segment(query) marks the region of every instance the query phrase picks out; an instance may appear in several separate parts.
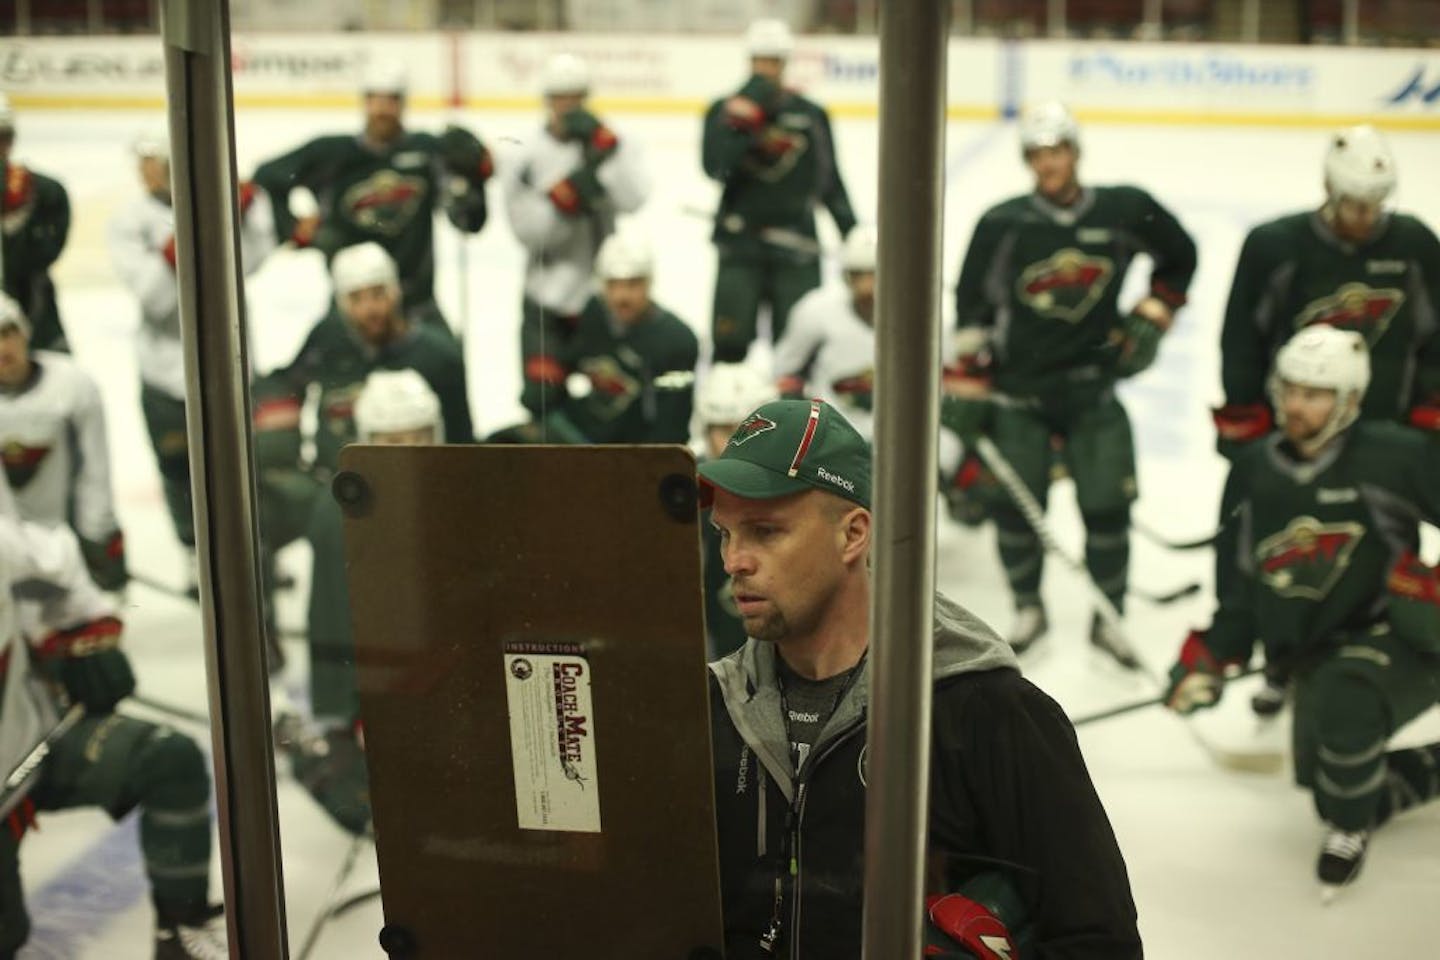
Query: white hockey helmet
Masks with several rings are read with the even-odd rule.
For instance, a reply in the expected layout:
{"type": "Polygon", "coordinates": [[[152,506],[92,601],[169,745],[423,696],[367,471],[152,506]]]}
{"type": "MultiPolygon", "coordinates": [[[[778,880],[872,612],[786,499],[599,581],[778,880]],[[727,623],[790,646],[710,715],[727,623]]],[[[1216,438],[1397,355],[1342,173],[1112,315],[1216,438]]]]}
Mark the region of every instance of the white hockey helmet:
{"type": "Polygon", "coordinates": [[[652,277],[654,267],[652,249],[647,240],[636,232],[623,230],[612,234],[603,241],[596,256],[595,266],[596,274],[603,281],[652,277]]]}
{"type": "Polygon", "coordinates": [[[28,337],[31,332],[31,326],[25,312],[18,302],[7,294],[0,292],[0,332],[12,325],[17,327],[28,337]]]}
{"type": "Polygon", "coordinates": [[[1033,105],[1025,110],[1019,121],[1019,134],[1023,153],[1035,148],[1051,147],[1066,143],[1079,150],[1079,127],[1072,113],[1065,104],[1057,100],[1052,100],[1033,105]]]}
{"type": "Polygon", "coordinates": [[[141,159],[149,158],[161,160],[167,163],[170,161],[170,148],[168,132],[164,127],[155,127],[147,129],[136,135],[131,144],[132,151],[136,158],[141,159]]]}
{"type": "Polygon", "coordinates": [[[878,234],[876,227],[870,224],[857,224],[846,237],[841,252],[841,267],[846,272],[875,272],[877,264],[878,234]]]}
{"type": "Polygon", "coordinates": [[[1368,387],[1371,374],[1369,348],[1363,336],[1357,332],[1338,328],[1327,324],[1316,324],[1303,329],[1283,345],[1277,354],[1269,385],[1278,423],[1283,427],[1286,420],[1280,392],[1285,383],[1336,390],[1336,409],[1322,432],[1311,443],[1318,447],[1352,424],[1358,417],[1360,401],[1368,387]]]}
{"type": "Polygon", "coordinates": [[[732,426],[741,422],[759,406],[778,398],[779,394],[776,385],[752,367],[742,363],[717,363],[711,367],[700,388],[696,403],[697,413],[702,426],[719,425],[732,426]]]}
{"type": "Polygon", "coordinates": [[[0,130],[13,132],[15,128],[15,117],[13,107],[6,93],[0,92],[0,130]]]}
{"type": "Polygon", "coordinates": [[[362,73],[360,91],[362,95],[371,94],[380,94],[404,97],[408,91],[408,72],[404,64],[396,60],[387,59],[367,60],[362,73]]]}
{"type": "Polygon", "coordinates": [[[746,33],[746,45],[749,56],[781,59],[786,61],[791,56],[794,46],[794,37],[789,27],[783,20],[766,18],[751,22],[746,33]]]}
{"type": "Polygon", "coordinates": [[[372,240],[343,248],[335,254],[331,264],[331,274],[336,297],[342,297],[356,290],[374,286],[383,286],[399,291],[398,272],[394,261],[385,249],[372,240]]]}
{"type": "Polygon", "coordinates": [[[1397,173],[1395,160],[1388,144],[1376,129],[1369,125],[1359,125],[1336,131],[1331,138],[1324,165],[1325,185],[1331,196],[1350,198],[1376,204],[1382,203],[1396,189],[1397,173]]]}
{"type": "Polygon", "coordinates": [[[588,94],[591,81],[589,68],[585,61],[574,54],[560,53],[550,57],[545,64],[542,73],[542,91],[545,96],[584,95],[588,94]]]}
{"type": "Polygon", "coordinates": [[[370,440],[377,434],[433,428],[436,443],[444,443],[443,426],[439,399],[420,373],[412,369],[396,370],[377,370],[369,374],[355,402],[353,414],[358,435],[362,441],[370,440]]]}

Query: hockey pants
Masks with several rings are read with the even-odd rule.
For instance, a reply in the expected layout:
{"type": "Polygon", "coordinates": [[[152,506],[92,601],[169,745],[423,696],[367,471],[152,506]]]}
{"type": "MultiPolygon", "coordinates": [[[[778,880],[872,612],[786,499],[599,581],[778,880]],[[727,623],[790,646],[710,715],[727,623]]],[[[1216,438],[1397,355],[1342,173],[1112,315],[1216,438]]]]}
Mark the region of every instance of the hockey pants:
{"type": "Polygon", "coordinates": [[[741,256],[727,253],[722,250],[719,257],[712,315],[713,362],[740,362],[744,360],[751,343],[756,338],[759,309],[762,302],[770,305],[772,342],[778,342],[784,332],[790,311],[801,296],[820,285],[820,262],[814,257],[781,250],[766,250],[741,256]]]}

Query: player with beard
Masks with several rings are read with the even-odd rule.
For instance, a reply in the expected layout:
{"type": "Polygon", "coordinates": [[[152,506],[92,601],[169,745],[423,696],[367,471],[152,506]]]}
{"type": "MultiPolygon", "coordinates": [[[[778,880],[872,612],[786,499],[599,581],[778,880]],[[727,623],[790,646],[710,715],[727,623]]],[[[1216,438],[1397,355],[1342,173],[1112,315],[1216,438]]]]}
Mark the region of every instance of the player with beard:
{"type": "Polygon", "coordinates": [[[533,379],[526,385],[525,402],[534,418],[530,423],[498,432],[491,442],[611,443],[684,443],[688,442],[699,341],[688,325],[650,297],[654,260],[649,243],[632,231],[620,231],[603,240],[594,265],[601,289],[586,302],[572,337],[554,356],[545,358],[543,370],[532,364],[533,379]]]}
{"type": "MultiPolygon", "coordinates": [[[[1128,584],[1130,505],[1138,495],[1132,434],[1128,416],[1114,393],[1117,380],[1143,372],[1156,358],[1160,341],[1182,306],[1196,266],[1195,244],[1171,212],[1134,185],[1089,187],[1078,180],[1078,126],[1064,105],[1052,101],[1027,111],[1019,123],[1023,158],[1034,176],[1035,190],[990,208],[976,225],[956,289],[957,323],[966,345],[946,386],[973,414],[962,433],[984,429],[1042,506],[1046,502],[1056,439],[1074,484],[1086,532],[1086,565],[1095,584],[1123,612],[1128,584]],[[1153,261],[1147,294],[1123,312],[1117,302],[1132,259],[1143,252],[1153,261]],[[985,404],[992,389],[996,402],[985,404]]],[[[988,506],[998,529],[999,555],[1015,600],[1016,617],[1008,638],[1018,653],[1026,651],[1048,632],[1048,619],[1040,594],[1044,552],[1038,537],[1002,488],[988,506]]],[[[1096,613],[1091,620],[1090,643],[1130,669],[1139,665],[1122,634],[1096,613]]]]}
{"type": "Polygon", "coordinates": [[[0,271],[3,275],[3,292],[16,299],[33,325],[32,345],[37,349],[68,351],[68,347],[59,317],[54,286],[48,271],[64,249],[70,224],[69,198],[62,184],[11,158],[16,138],[15,116],[8,97],[0,92],[0,271]]]}
{"type": "MultiPolygon", "coordinates": [[[[776,400],[754,410],[737,428],[719,457],[700,465],[701,499],[720,535],[722,555],[748,639],[741,649],[711,665],[712,736],[726,957],[734,960],[784,956],[846,960],[860,957],[864,865],[871,537],[870,447],[834,407],[819,400],[776,400]]],[[[1124,863],[1066,717],[1057,704],[1021,677],[1009,646],[967,611],[937,595],[928,852],[931,865],[927,956],[995,960],[1016,955],[1139,958],[1141,947],[1124,863]]],[[[880,642],[915,643],[929,638],[883,637],[880,642]]]]}
{"type": "Polygon", "coordinates": [[[403,122],[407,90],[406,70],[398,63],[378,62],[367,68],[361,89],[365,124],[361,133],[321,136],[256,168],[253,180],[274,198],[276,237],[323,250],[328,261],[341,248],[368,241],[380,244],[398,264],[405,310],[447,332],[449,328],[435,302],[434,212],[439,208],[459,231],[478,234],[488,218],[485,185],[494,170],[490,152],[468,129],[450,125],[440,135],[406,129],[403,122]],[[296,218],[289,197],[295,188],[305,188],[318,200],[319,212],[296,218]]]}
{"type": "MultiPolygon", "coordinates": [[[[1370,349],[1372,377],[1359,411],[1360,418],[1406,423],[1440,438],[1440,240],[1419,218],[1390,210],[1386,205],[1398,182],[1397,164],[1387,141],[1371,126],[1356,126],[1333,133],[1324,162],[1325,201],[1319,209],[1287,215],[1252,228],[1242,248],[1227,305],[1221,337],[1221,373],[1226,402],[1214,412],[1220,453],[1232,458],[1245,446],[1269,435],[1275,417],[1264,381],[1278,350],[1299,330],[1320,323],[1361,332],[1370,349]]],[[[1283,671],[1269,671],[1267,684],[1252,702],[1257,713],[1270,717],[1283,707],[1287,690],[1283,671]]],[[[1217,594],[1223,592],[1230,564],[1217,564],[1217,594]]],[[[1234,505],[1224,502],[1220,517],[1230,516],[1234,505]]]]}
{"type": "Polygon", "coordinates": [[[1295,704],[1292,744],[1296,783],[1312,791],[1316,811],[1327,827],[1316,869],[1326,898],[1359,874],[1372,832],[1394,815],[1440,794],[1440,743],[1386,753],[1387,740],[1401,727],[1440,700],[1440,572],[1418,560],[1417,519],[1440,524],[1440,445],[1393,422],[1361,419],[1372,355],[1363,334],[1319,323],[1296,334],[1278,352],[1268,392],[1281,429],[1238,451],[1225,494],[1236,510],[1222,531],[1216,555],[1234,566],[1211,628],[1190,633],[1171,672],[1168,705],[1183,714],[1218,702],[1226,672],[1246,664],[1260,639],[1268,661],[1293,671],[1295,704]]]}

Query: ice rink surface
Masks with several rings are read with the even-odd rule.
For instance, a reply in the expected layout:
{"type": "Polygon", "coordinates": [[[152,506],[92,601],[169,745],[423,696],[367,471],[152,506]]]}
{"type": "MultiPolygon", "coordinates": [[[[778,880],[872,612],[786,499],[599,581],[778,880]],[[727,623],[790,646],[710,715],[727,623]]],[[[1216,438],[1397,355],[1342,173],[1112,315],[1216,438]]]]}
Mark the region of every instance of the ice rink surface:
{"type": "MultiPolygon", "coordinates": [[[[1440,928],[1440,804],[1402,816],[1377,834],[1359,882],[1322,909],[1313,870],[1322,830],[1305,795],[1287,777],[1237,773],[1218,767],[1175,717],[1153,708],[1081,729],[1081,743],[1129,865],[1148,956],[1161,959],[1435,957],[1440,928]]],[[[1088,183],[1139,183],[1175,211],[1199,243],[1200,265],[1190,300],[1155,367],[1123,388],[1141,455],[1139,519],[1175,539],[1213,531],[1224,464],[1213,451],[1207,406],[1219,399],[1216,341],[1238,245],[1251,224],[1320,202],[1324,132],[1316,129],[1095,126],[1083,130],[1082,178],[1088,183]]],[[[137,309],[110,270],[104,246],[106,221],[140,186],[127,144],[145,125],[164,127],[160,115],[26,112],[20,116],[16,157],[66,183],[73,207],[72,240],[56,272],[62,315],[76,355],[100,383],[109,419],[116,493],[133,569],[156,581],[179,582],[180,562],[140,414],[133,346],[137,309]]],[[[95,810],[48,815],[23,847],[23,869],[36,931],[22,958],[143,958],[152,955],[151,916],[131,819],[115,826],[95,810]]],[[[462,246],[447,225],[439,226],[438,293],[452,324],[464,330],[473,416],[480,434],[520,419],[517,341],[523,255],[506,222],[498,183],[492,181],[490,223],[462,246]]],[[[656,183],[647,205],[635,218],[653,237],[658,257],[655,296],[706,336],[715,264],[702,211],[714,206],[718,190],[699,169],[699,116],[632,116],[610,115],[620,135],[642,142],[656,183]]],[[[1075,715],[1156,693],[1153,683],[1094,659],[1085,640],[1091,609],[1076,576],[1052,560],[1044,584],[1053,632],[1025,672],[1075,715]]],[[[973,224],[985,207],[1029,187],[1012,126],[953,122],[948,131],[944,261],[947,321],[955,275],[973,224]]],[[[203,711],[205,680],[194,606],[137,583],[128,593],[127,638],[143,695],[203,711]]],[[[249,317],[258,372],[290,360],[329,294],[318,253],[280,251],[249,282],[249,317]]],[[[280,806],[292,956],[325,902],[349,841],[292,781],[281,763],[280,806]]],[[[1160,608],[1134,599],[1128,614],[1130,633],[1153,672],[1167,669],[1188,627],[1209,622],[1210,551],[1167,552],[1136,536],[1131,571],[1134,584],[1156,592],[1198,579],[1208,588],[1200,597],[1160,608]]],[[[1010,606],[989,529],[966,531],[941,518],[937,536],[939,586],[1004,631],[1010,606]]],[[[359,129],[355,112],[249,111],[236,119],[240,173],[313,135],[359,129]]],[[[1395,205],[1440,226],[1440,138],[1431,133],[1392,133],[1401,176],[1395,205]]],[[[843,172],[862,220],[876,213],[878,128],[875,120],[840,118],[836,130],[843,172]]],[[[1249,686],[1241,682],[1193,726],[1213,743],[1238,747],[1286,739],[1285,722],[1262,730],[1247,709],[1249,686]]],[[[375,957],[381,907],[373,900],[328,925],[314,957],[375,957]]],[[[538,114],[457,115],[505,157],[539,128],[538,114]]],[[[281,599],[282,626],[303,628],[307,558],[302,545],[281,558],[301,583],[281,599]]],[[[1052,492],[1051,524],[1070,551],[1080,551],[1079,517],[1067,482],[1052,492]]],[[[304,696],[304,644],[289,640],[290,667],[275,685],[276,700],[304,696]]],[[[345,893],[375,886],[373,850],[365,850],[345,893]]],[[[1411,742],[1440,738],[1440,720],[1434,711],[1400,735],[1411,742]]],[[[434,129],[451,116],[416,113],[410,126],[434,129]]],[[[1136,264],[1124,303],[1143,285],[1144,264],[1136,264]]],[[[835,243],[834,227],[824,218],[822,239],[835,243]]],[[[183,726],[207,744],[205,730],[183,726]]]]}

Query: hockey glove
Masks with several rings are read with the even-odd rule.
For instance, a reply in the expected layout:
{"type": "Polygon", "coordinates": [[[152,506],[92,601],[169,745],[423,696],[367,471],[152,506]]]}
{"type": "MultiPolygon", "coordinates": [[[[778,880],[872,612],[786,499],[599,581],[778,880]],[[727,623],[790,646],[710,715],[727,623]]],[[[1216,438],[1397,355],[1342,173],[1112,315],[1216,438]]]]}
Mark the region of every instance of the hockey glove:
{"type": "Polygon", "coordinates": [[[1408,421],[1410,425],[1418,429],[1440,435],[1440,384],[1430,389],[1422,387],[1422,395],[1410,410],[1408,416],[1408,421]]]}
{"type": "Polygon", "coordinates": [[[985,356],[979,352],[961,355],[956,362],[942,369],[940,424],[957,434],[968,447],[988,428],[992,415],[990,396],[992,382],[985,356]]]}
{"type": "Polygon", "coordinates": [[[1023,909],[1012,887],[1000,874],[988,873],[971,879],[964,884],[962,892],[926,897],[927,920],[923,955],[928,958],[973,958],[977,960],[1017,960],[1021,956],[1011,927],[1023,921],[1023,909]]]}
{"type": "Polygon", "coordinates": [[[942,491],[951,520],[968,527],[980,527],[988,516],[985,501],[987,491],[995,487],[996,482],[977,454],[967,451],[949,484],[942,491]]]}
{"type": "Polygon", "coordinates": [[[3,211],[7,214],[17,211],[29,205],[35,194],[35,185],[33,176],[27,168],[18,164],[10,164],[6,167],[4,183],[3,201],[3,211]]]}
{"type": "Polygon", "coordinates": [[[578,216],[593,209],[605,195],[604,187],[600,184],[593,168],[589,166],[584,166],[575,171],[570,177],[557,183],[550,189],[548,196],[553,205],[563,214],[571,217],[578,216]]]}
{"type": "Polygon", "coordinates": [[[1180,714],[1189,714],[1198,709],[1214,706],[1220,700],[1224,683],[1223,670],[1234,662],[1220,662],[1206,644],[1206,631],[1192,630],[1183,643],[1178,659],[1169,672],[1169,682],[1164,696],[1166,706],[1180,714]]]}
{"type": "Polygon", "coordinates": [[[774,81],[759,75],[753,75],[742,87],[738,93],[725,101],[723,108],[725,120],[732,128],[751,133],[761,130],[766,125],[779,97],[780,89],[774,81]]]}
{"type": "Polygon", "coordinates": [[[1407,641],[1428,654],[1440,654],[1440,569],[1426,565],[1414,554],[1406,551],[1390,572],[1387,583],[1389,594],[1389,619],[1395,631],[1407,641]]]}
{"type": "Polygon", "coordinates": [[[251,181],[242,181],[238,187],[238,208],[240,217],[244,218],[254,203],[259,188],[251,181]]]}
{"type": "Polygon", "coordinates": [[[1120,356],[1116,368],[1122,379],[1134,376],[1151,366],[1156,358],[1160,342],[1166,331],[1165,327],[1154,319],[1138,312],[1132,312],[1126,316],[1123,322],[1123,337],[1120,356]]]}
{"type": "Polygon", "coordinates": [[[120,648],[121,622],[113,617],[105,617],[65,630],[55,631],[44,640],[38,651],[39,658],[51,664],[72,702],[81,703],[89,714],[104,714],[112,711],[117,702],[135,692],[135,679],[127,656],[120,648]]]}
{"type": "Polygon", "coordinates": [[[442,165],[448,172],[461,177],[474,184],[483,184],[494,172],[493,160],[489,151],[480,140],[467,130],[454,125],[446,127],[439,137],[439,155],[442,165]]]}
{"type": "Polygon", "coordinates": [[[612,130],[606,126],[593,114],[581,107],[576,107],[565,114],[561,120],[561,127],[567,138],[575,140],[584,146],[587,162],[596,163],[612,155],[618,147],[618,139],[612,130]]]}
{"type": "Polygon", "coordinates": [[[172,233],[167,239],[160,252],[162,256],[172,271],[176,270],[177,266],[177,257],[176,238],[172,233]]]}
{"type": "Polygon", "coordinates": [[[1217,432],[1217,449],[1225,458],[1233,460],[1244,446],[1262,438],[1271,432],[1274,424],[1273,416],[1269,407],[1263,403],[1248,404],[1227,404],[1221,407],[1212,409],[1212,416],[1217,432]]]}
{"type": "Polygon", "coordinates": [[[80,549],[91,578],[102,590],[111,591],[123,589],[129,578],[126,560],[123,534],[117,530],[107,537],[97,540],[80,539],[80,549]]]}

